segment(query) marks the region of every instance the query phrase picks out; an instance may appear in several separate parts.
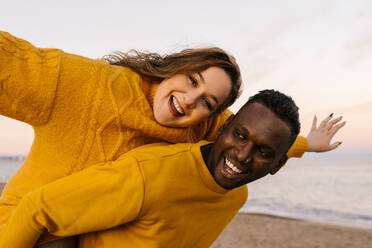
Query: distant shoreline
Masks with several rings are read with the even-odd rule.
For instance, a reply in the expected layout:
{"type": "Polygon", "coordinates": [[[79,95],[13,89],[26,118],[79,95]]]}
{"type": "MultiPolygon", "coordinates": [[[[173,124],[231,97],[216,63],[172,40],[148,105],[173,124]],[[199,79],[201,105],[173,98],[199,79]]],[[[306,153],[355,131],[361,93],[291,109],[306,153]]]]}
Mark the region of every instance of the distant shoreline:
{"type": "Polygon", "coordinates": [[[26,159],[26,155],[0,155],[0,161],[24,161],[26,159]]]}

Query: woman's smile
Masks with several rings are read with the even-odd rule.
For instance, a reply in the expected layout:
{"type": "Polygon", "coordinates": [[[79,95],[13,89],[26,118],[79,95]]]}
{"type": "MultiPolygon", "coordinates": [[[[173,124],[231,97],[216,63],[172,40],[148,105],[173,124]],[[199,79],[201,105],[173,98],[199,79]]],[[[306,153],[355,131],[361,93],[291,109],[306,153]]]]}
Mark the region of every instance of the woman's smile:
{"type": "Polygon", "coordinates": [[[185,113],[183,109],[178,102],[176,98],[172,95],[171,94],[169,101],[169,108],[171,113],[176,117],[180,117],[185,115],[185,113]]]}

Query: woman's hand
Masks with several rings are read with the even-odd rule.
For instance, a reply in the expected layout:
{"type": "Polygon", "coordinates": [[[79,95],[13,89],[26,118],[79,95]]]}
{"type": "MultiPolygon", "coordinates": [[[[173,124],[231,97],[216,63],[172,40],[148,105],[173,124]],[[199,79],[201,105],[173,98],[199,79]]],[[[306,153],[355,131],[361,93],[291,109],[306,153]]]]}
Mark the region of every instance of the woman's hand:
{"type": "Polygon", "coordinates": [[[314,117],[311,130],[307,136],[308,145],[307,152],[324,152],[332,150],[338,147],[338,146],[343,143],[338,141],[331,144],[330,143],[332,139],[339,129],[343,127],[346,123],[345,121],[338,123],[342,118],[342,116],[332,120],[333,113],[332,113],[322,121],[317,128],[317,118],[315,115],[314,117]]]}

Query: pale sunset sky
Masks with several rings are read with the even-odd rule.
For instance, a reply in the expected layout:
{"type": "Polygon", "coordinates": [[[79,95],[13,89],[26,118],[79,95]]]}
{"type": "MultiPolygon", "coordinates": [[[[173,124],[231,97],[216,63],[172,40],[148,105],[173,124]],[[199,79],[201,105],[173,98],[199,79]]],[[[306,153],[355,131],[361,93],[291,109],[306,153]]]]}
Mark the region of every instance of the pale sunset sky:
{"type": "MultiPolygon", "coordinates": [[[[2,0],[0,11],[0,29],[27,40],[38,47],[59,48],[67,52],[93,58],[99,58],[116,50],[127,51],[131,49],[163,53],[169,53],[190,47],[219,46],[235,56],[241,67],[244,85],[243,94],[231,110],[236,111],[245,101],[251,95],[262,89],[271,88],[279,90],[293,97],[299,106],[302,126],[301,134],[307,136],[314,113],[321,119],[333,112],[337,116],[342,115],[347,120],[347,124],[334,139],[343,143],[334,153],[363,153],[372,154],[372,53],[372,0],[248,0],[232,1],[208,0],[168,1],[70,0],[59,1],[25,0],[2,0]]],[[[0,155],[9,154],[27,154],[32,143],[33,133],[32,128],[25,124],[0,116],[0,155]]]]}

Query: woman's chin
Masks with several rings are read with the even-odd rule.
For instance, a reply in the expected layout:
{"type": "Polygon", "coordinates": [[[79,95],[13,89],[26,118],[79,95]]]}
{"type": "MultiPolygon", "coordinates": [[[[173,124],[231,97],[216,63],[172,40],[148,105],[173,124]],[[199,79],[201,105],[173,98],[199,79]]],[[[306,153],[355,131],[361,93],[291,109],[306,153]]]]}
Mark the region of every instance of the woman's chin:
{"type": "Polygon", "coordinates": [[[154,115],[155,121],[159,124],[163,126],[170,127],[180,127],[175,120],[170,120],[170,119],[160,115],[161,116],[154,115]]]}
{"type": "Polygon", "coordinates": [[[197,125],[204,121],[206,119],[199,120],[195,120],[185,119],[185,116],[181,117],[178,117],[170,118],[167,116],[162,115],[158,115],[154,114],[154,119],[155,117],[156,122],[163,126],[169,127],[180,128],[185,128],[197,125]]]}

